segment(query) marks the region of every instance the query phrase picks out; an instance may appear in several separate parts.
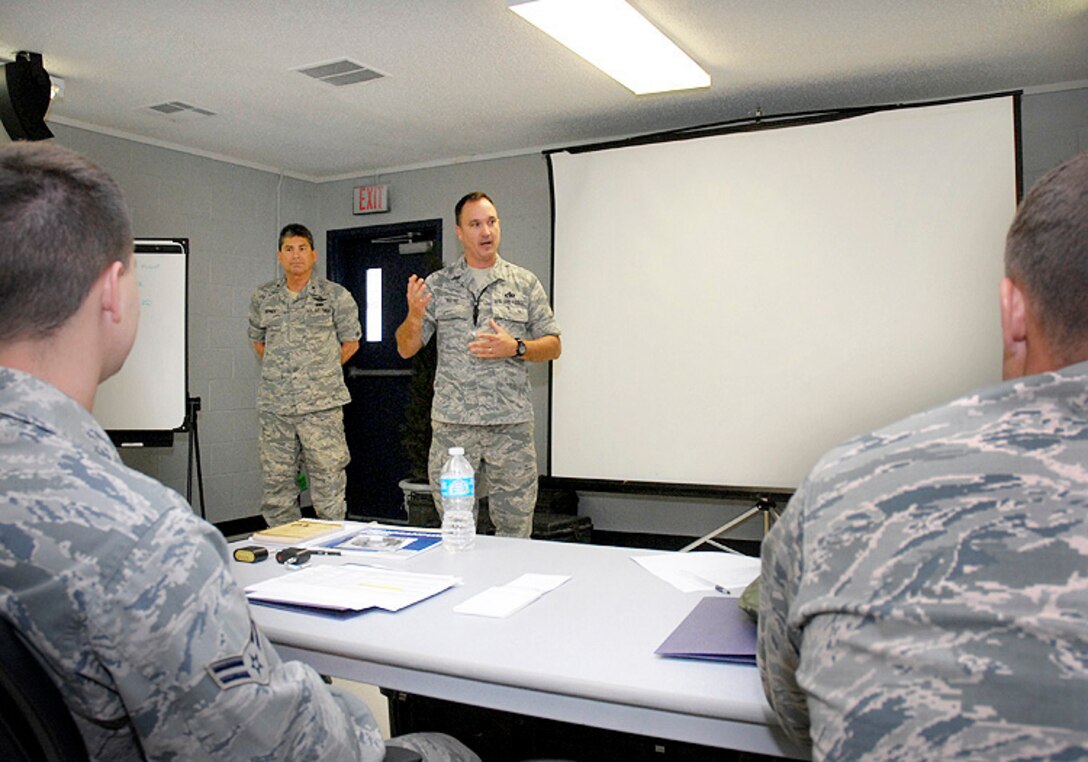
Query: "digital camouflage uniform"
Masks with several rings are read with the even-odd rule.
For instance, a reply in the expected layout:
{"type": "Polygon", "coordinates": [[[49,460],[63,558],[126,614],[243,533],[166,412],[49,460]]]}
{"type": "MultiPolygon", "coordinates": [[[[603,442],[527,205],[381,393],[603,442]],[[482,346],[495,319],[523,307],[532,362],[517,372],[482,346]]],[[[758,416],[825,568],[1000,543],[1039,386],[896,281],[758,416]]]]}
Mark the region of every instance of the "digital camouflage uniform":
{"type": "Polygon", "coordinates": [[[814,758],[924,760],[1085,759],[1088,755],[1088,362],[1059,371],[1005,382],[842,445],[823,457],[764,542],[758,659],[767,696],[786,730],[801,737],[811,733],[814,758]]]}
{"type": "Polygon", "coordinates": [[[467,348],[478,332],[492,332],[489,321],[493,318],[509,335],[526,340],[561,334],[542,286],[534,274],[497,256],[488,281],[480,288],[464,257],[427,277],[426,284],[432,296],[423,319],[422,340],[425,345],[437,331],[438,355],[432,407],[433,438],[429,455],[429,477],[436,504],[441,512],[438,478],[451,446],[462,446],[472,466],[486,479],[490,513],[498,535],[528,537],[531,533],[537,490],[537,469],[530,384],[526,362],[515,358],[486,359],[473,356],[467,348]]]}
{"type": "Polygon", "coordinates": [[[260,424],[259,455],[264,481],[262,512],[271,526],[300,518],[296,481],[299,450],[301,446],[315,511],[319,517],[336,520],[345,518],[346,466],[350,459],[344,433],[342,406],[351,401],[340,363],[341,343],[360,339],[361,333],[357,305],[348,291],[339,285],[313,275],[296,298],[287,290],[284,277],[260,286],[251,299],[248,337],[253,341],[266,343],[257,395],[257,407],[260,424]]]}
{"type": "Polygon", "coordinates": [[[74,715],[93,760],[174,759],[243,760],[265,755],[270,759],[381,759],[383,743],[368,709],[355,698],[327,687],[313,670],[298,662],[283,662],[251,621],[246,601],[228,571],[226,545],[215,528],[194,516],[181,497],[157,482],[124,466],[107,436],[88,412],[56,389],[25,373],[0,367],[0,488],[4,507],[0,513],[0,612],[15,625],[51,672],[74,715]]]}

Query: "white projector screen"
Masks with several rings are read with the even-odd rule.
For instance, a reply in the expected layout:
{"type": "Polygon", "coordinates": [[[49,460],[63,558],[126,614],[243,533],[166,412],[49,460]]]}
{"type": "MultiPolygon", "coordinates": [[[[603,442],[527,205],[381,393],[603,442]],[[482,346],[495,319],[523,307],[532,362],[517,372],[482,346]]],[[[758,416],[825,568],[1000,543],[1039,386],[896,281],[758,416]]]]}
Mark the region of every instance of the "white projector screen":
{"type": "Polygon", "coordinates": [[[1017,203],[1016,95],[879,111],[842,120],[576,153],[551,153],[554,209],[553,301],[563,332],[563,354],[553,367],[551,385],[550,468],[553,477],[747,488],[795,488],[822,453],[842,440],[1000,379],[1002,349],[998,303],[1005,237],[1017,203]]]}

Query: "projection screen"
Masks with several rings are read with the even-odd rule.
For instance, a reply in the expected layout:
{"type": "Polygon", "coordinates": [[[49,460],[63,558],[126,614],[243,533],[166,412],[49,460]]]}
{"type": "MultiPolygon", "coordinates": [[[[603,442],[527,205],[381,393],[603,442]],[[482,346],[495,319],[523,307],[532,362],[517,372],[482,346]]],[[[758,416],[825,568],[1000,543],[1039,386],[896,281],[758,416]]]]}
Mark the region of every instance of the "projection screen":
{"type": "Polygon", "coordinates": [[[824,451],[844,440],[1000,379],[1002,349],[998,305],[1004,240],[1018,197],[1017,94],[880,111],[834,121],[582,152],[566,151],[549,154],[553,185],[553,302],[563,333],[563,354],[552,366],[549,470],[555,478],[794,489],[824,451]]]}

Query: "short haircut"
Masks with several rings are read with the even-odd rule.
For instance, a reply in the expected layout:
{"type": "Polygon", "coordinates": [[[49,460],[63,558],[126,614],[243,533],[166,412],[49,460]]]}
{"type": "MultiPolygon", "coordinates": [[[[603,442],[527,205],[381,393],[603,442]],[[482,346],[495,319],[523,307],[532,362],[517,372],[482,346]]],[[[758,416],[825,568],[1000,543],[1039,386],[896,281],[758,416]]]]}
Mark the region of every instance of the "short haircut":
{"type": "Polygon", "coordinates": [[[460,219],[463,208],[467,203],[482,200],[486,200],[498,209],[493,200],[485,193],[477,191],[466,194],[460,199],[455,206],[455,224],[460,227],[460,219]]]}
{"type": "Polygon", "coordinates": [[[133,244],[130,218],[119,186],[105,171],[83,156],[54,144],[18,142],[0,148],[0,341],[46,338],[64,325],[81,306],[99,275],[115,261],[132,266],[133,244]]]}
{"type": "Polygon", "coordinates": [[[1082,152],[1054,169],[1037,182],[1021,203],[1007,236],[1005,255],[1006,274],[1020,285],[1031,298],[1041,320],[1041,329],[1051,349],[1064,366],[1088,358],[1088,152],[1082,152]]]}
{"type": "Polygon", "coordinates": [[[279,234],[278,245],[278,250],[282,250],[283,244],[285,239],[291,237],[301,237],[307,240],[311,249],[314,249],[314,240],[311,231],[303,225],[296,223],[292,223],[283,227],[279,234]]]}

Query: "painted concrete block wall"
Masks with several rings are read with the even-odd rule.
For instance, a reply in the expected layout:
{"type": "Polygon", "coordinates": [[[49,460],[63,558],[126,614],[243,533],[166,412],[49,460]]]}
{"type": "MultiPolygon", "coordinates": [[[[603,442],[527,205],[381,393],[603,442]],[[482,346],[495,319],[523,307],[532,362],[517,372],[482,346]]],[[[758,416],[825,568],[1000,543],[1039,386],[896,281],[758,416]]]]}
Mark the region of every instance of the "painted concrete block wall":
{"type": "Polygon", "coordinates": [[[1022,100],[1021,122],[1022,126],[1023,170],[1025,191],[1046,172],[1068,158],[1082,151],[1088,150],[1088,86],[1076,89],[1069,89],[1026,95],[1022,100]]]}

